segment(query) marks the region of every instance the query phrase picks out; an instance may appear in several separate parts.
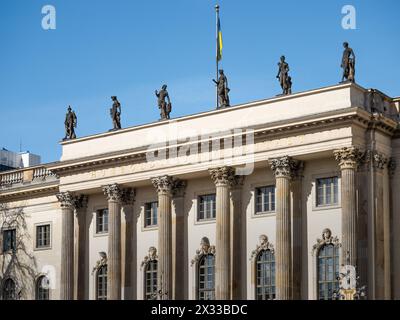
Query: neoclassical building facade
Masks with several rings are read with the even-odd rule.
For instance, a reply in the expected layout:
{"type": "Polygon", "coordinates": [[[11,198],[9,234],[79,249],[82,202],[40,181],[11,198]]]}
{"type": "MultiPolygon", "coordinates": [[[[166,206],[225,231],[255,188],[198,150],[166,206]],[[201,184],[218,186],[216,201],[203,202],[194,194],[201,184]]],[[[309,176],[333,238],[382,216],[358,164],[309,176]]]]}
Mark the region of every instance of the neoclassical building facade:
{"type": "Polygon", "coordinates": [[[62,154],[60,161],[0,174],[1,234],[0,279],[1,299],[244,299],[332,299],[339,286],[337,279],[341,265],[356,266],[360,286],[366,286],[367,299],[400,299],[400,199],[395,195],[400,186],[400,175],[396,165],[400,159],[399,110],[400,99],[389,97],[377,90],[363,88],[355,84],[348,83],[264,100],[61,142],[62,154]]]}

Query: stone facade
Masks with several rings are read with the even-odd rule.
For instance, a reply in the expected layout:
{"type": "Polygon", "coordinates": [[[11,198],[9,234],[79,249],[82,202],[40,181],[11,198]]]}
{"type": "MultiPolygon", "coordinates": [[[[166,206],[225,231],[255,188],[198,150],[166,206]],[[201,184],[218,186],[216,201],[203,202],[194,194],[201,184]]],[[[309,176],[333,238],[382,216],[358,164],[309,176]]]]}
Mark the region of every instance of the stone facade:
{"type": "Polygon", "coordinates": [[[146,266],[155,261],[157,289],[151,297],[161,299],[199,299],[199,267],[202,257],[211,256],[215,259],[215,299],[257,299],[257,258],[261,252],[267,251],[274,255],[276,299],[318,299],[318,253],[325,244],[335,246],[340,252],[340,263],[356,265],[362,285],[366,285],[368,299],[400,299],[400,250],[397,227],[400,223],[400,201],[393,191],[400,187],[400,176],[396,167],[400,160],[399,118],[398,101],[381,94],[371,102],[371,91],[354,84],[348,83],[184,117],[61,142],[63,153],[59,162],[0,174],[0,196],[2,231],[17,229],[17,249],[1,253],[0,262],[3,267],[0,272],[1,290],[6,279],[13,279],[16,285],[16,298],[35,300],[37,279],[44,274],[50,279],[49,299],[95,299],[103,297],[102,280],[96,275],[107,266],[106,299],[146,299],[146,278],[151,276],[146,266]],[[199,219],[201,196],[215,194],[215,218],[199,219]],[[44,224],[50,225],[50,242],[44,247],[37,246],[37,227],[44,224]],[[275,186],[273,205],[264,201],[260,210],[259,187],[275,186]],[[101,212],[107,212],[108,230],[102,230],[101,212]],[[152,216],[151,202],[158,202],[157,216],[152,216]],[[10,218],[19,214],[24,220],[20,225],[10,218]],[[328,187],[319,185],[320,181],[333,178],[328,187]]]}

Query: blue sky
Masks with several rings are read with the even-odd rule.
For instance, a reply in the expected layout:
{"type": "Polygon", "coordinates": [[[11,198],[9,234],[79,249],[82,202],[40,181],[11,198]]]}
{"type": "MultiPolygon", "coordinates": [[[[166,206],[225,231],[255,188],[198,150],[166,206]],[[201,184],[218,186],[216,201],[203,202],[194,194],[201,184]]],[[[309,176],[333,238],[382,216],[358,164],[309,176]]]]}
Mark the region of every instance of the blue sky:
{"type": "MultiPolygon", "coordinates": [[[[0,82],[1,102],[0,147],[18,151],[22,140],[22,148],[41,155],[44,162],[57,161],[62,153],[58,142],[64,135],[64,118],[67,106],[71,105],[78,115],[77,137],[108,131],[112,126],[109,111],[112,95],[117,95],[122,105],[122,126],[126,127],[156,121],[159,116],[154,90],[167,83],[173,106],[172,117],[206,111],[215,108],[215,90],[211,79],[215,77],[215,0],[170,0],[166,1],[100,0],[2,0],[0,14],[0,82]],[[47,4],[55,5],[57,15],[57,29],[45,31],[41,28],[42,7],[47,4]]],[[[349,41],[357,56],[357,81],[361,86],[377,88],[391,96],[400,96],[399,76],[400,72],[399,52],[400,0],[328,0],[288,0],[284,1],[262,0],[219,0],[224,44],[222,65],[229,80],[231,105],[274,96],[281,92],[276,76],[279,57],[284,53],[290,65],[294,92],[312,89],[339,83],[341,76],[340,62],[343,41],[349,41]],[[357,30],[343,30],[341,24],[341,9],[347,3],[357,8],[357,30]]]]}

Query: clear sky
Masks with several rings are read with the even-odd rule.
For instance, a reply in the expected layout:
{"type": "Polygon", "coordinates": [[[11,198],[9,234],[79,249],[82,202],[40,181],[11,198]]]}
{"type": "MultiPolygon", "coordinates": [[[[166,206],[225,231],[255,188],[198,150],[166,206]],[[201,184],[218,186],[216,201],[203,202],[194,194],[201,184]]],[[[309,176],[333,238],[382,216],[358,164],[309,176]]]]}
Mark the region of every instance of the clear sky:
{"type": "MultiPolygon", "coordinates": [[[[44,162],[57,161],[62,153],[58,142],[64,135],[64,119],[67,106],[71,105],[78,115],[77,137],[108,131],[112,126],[109,111],[112,103],[110,96],[117,95],[122,107],[122,126],[127,127],[157,121],[159,116],[154,90],[167,83],[172,102],[172,117],[205,111],[215,108],[215,88],[211,80],[215,75],[215,0],[145,0],[1,0],[0,21],[1,48],[0,53],[0,146],[17,152],[22,140],[22,148],[41,155],[44,162]],[[43,16],[42,7],[48,3],[56,7],[56,30],[43,30],[41,23],[43,16]]],[[[400,96],[400,63],[399,58],[400,0],[285,0],[219,0],[224,44],[222,65],[229,80],[231,105],[271,97],[281,92],[276,76],[279,57],[284,53],[290,66],[294,92],[307,90],[337,84],[341,77],[340,61],[343,41],[348,41],[356,53],[356,79],[360,86],[377,88],[390,96],[400,96]],[[341,22],[343,5],[352,4],[356,10],[356,30],[343,30],[341,22]]]]}

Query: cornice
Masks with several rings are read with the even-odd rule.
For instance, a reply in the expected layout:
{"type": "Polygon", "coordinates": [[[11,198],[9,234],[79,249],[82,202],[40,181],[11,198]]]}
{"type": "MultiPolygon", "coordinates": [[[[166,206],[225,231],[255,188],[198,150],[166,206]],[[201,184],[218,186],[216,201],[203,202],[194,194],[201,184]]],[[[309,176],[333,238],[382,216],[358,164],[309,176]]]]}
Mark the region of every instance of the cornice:
{"type": "Polygon", "coordinates": [[[24,187],[12,188],[4,190],[0,192],[0,201],[20,200],[27,197],[33,197],[53,195],[57,194],[59,191],[59,181],[55,181],[50,183],[41,185],[37,185],[30,187],[24,187]]]}
{"type": "MultiPolygon", "coordinates": [[[[268,127],[262,126],[251,128],[242,128],[253,130],[256,143],[272,136],[279,136],[323,128],[326,129],[332,127],[354,123],[366,128],[373,126],[377,129],[391,136],[395,133],[397,126],[396,122],[381,115],[374,115],[360,108],[352,107],[352,108],[337,110],[337,111],[318,114],[312,117],[309,116],[293,119],[289,123],[281,121],[269,124],[268,127]]],[[[145,161],[147,152],[154,151],[164,152],[169,149],[175,147],[179,147],[190,143],[184,142],[157,149],[148,149],[144,147],[109,153],[66,161],[55,162],[48,166],[48,169],[60,175],[86,171],[90,166],[90,170],[106,168],[113,164],[135,164],[145,161]]],[[[200,147],[202,143],[209,143],[218,139],[222,140],[228,136],[234,136],[231,133],[227,134],[222,133],[221,137],[216,137],[195,141],[200,147]]],[[[245,137],[246,131],[242,133],[236,134],[245,137]]]]}

